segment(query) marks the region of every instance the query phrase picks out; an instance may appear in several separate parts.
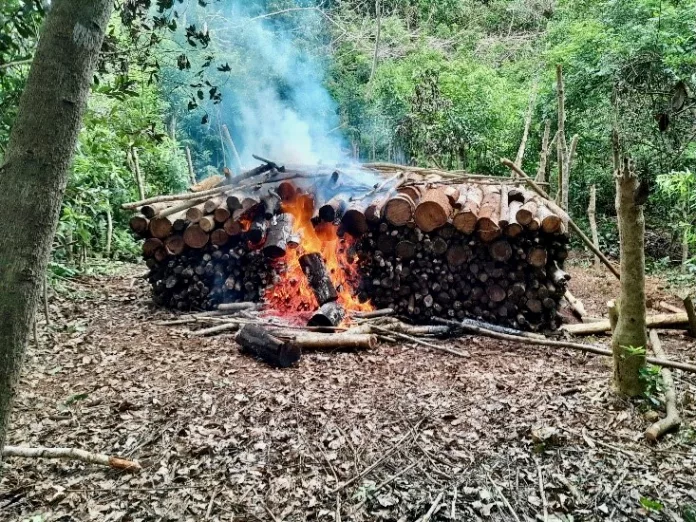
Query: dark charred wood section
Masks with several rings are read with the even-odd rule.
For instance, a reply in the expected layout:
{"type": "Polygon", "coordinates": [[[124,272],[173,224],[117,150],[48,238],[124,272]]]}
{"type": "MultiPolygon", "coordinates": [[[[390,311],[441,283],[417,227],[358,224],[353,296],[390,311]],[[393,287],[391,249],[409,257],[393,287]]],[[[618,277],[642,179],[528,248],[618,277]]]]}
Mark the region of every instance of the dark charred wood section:
{"type": "Polygon", "coordinates": [[[302,355],[300,347],[288,342],[286,342],[274,336],[262,327],[255,325],[244,325],[236,335],[235,340],[240,346],[243,352],[253,355],[274,366],[282,368],[288,368],[298,363],[302,355]]]}

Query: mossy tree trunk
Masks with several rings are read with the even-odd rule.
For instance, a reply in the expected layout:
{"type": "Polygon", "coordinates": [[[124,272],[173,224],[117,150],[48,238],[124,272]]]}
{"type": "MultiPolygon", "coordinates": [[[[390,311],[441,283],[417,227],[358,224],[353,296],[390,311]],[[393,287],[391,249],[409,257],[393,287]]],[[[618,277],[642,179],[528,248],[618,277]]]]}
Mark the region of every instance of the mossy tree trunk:
{"type": "Polygon", "coordinates": [[[616,183],[616,206],[620,238],[620,262],[621,284],[618,315],[618,320],[612,336],[612,343],[614,367],[614,381],[619,392],[630,397],[640,395],[644,389],[640,376],[640,370],[645,366],[645,350],[647,344],[644,241],[645,225],[642,204],[637,198],[640,183],[629,160],[620,160],[617,152],[617,168],[615,173],[616,183]]]}
{"type": "Polygon", "coordinates": [[[47,15],[10,137],[4,161],[0,168],[0,448],[4,446],[6,431],[12,400],[15,395],[25,347],[43,281],[77,138],[93,75],[113,4],[113,0],[54,0],[47,15]]]}

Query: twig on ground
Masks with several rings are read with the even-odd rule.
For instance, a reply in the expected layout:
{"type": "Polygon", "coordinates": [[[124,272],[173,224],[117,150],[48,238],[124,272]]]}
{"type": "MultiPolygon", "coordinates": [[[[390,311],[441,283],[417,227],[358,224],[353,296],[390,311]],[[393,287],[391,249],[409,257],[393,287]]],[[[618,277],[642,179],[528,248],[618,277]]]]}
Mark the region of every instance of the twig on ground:
{"type": "Polygon", "coordinates": [[[390,316],[394,314],[394,309],[390,308],[384,308],[386,309],[381,309],[368,312],[355,312],[351,315],[355,318],[360,319],[368,319],[381,317],[390,316]]]}
{"type": "Polygon", "coordinates": [[[216,497],[219,490],[215,489],[212,494],[207,508],[204,520],[208,520],[209,519],[213,509],[214,501],[216,497]]]}
{"type": "MultiPolygon", "coordinates": [[[[680,426],[681,421],[677,407],[676,394],[674,382],[670,369],[662,368],[661,372],[664,388],[666,411],[666,417],[651,425],[644,434],[646,439],[653,442],[658,440],[664,434],[672,429],[676,429],[680,426]]],[[[651,329],[649,336],[653,351],[657,357],[665,357],[665,353],[662,348],[657,332],[651,329]]]]}
{"type": "Polygon", "coordinates": [[[498,484],[493,481],[491,477],[487,474],[488,479],[494,487],[498,495],[501,499],[512,515],[516,522],[521,522],[519,517],[513,508],[508,500],[503,493],[502,488],[498,484]]]}
{"type": "Polygon", "coordinates": [[[46,458],[72,460],[76,460],[92,464],[97,464],[119,469],[130,471],[138,471],[142,469],[140,464],[136,461],[132,461],[125,459],[104,454],[94,453],[83,450],[72,448],[58,448],[36,447],[37,448],[14,446],[5,446],[2,452],[4,457],[46,458]]]}
{"type": "Polygon", "coordinates": [[[537,462],[538,483],[539,487],[540,497],[542,502],[543,514],[544,522],[548,522],[548,505],[546,497],[544,485],[543,476],[541,465],[537,462]]]}
{"type": "MultiPolygon", "coordinates": [[[[522,344],[573,349],[588,353],[610,357],[614,356],[611,351],[600,346],[562,341],[555,341],[544,338],[538,338],[522,337],[514,335],[504,334],[481,328],[469,328],[470,332],[498,339],[515,342],[522,344]]],[[[696,373],[696,366],[691,364],[651,357],[646,357],[646,361],[659,366],[673,368],[693,373],[696,373]]]]}
{"type": "Polygon", "coordinates": [[[453,488],[453,496],[451,506],[450,520],[456,520],[456,504],[458,491],[458,487],[456,486],[454,487],[453,488]]]}
{"type": "Polygon", "coordinates": [[[428,511],[425,515],[421,520],[421,522],[429,522],[436,511],[439,507],[441,503],[444,493],[441,491],[437,496],[435,500],[428,511]]]}
{"type": "Polygon", "coordinates": [[[278,519],[270,509],[265,503],[266,502],[261,501],[261,504],[264,509],[274,522],[280,522],[278,519]]]}
{"type": "Polygon", "coordinates": [[[352,478],[341,484],[330,493],[334,494],[339,492],[356,482],[375,469],[385,460],[389,457],[410,437],[414,436],[417,432],[418,427],[424,422],[428,415],[422,417],[411,430],[410,430],[402,437],[380,458],[374,463],[352,478]]]}

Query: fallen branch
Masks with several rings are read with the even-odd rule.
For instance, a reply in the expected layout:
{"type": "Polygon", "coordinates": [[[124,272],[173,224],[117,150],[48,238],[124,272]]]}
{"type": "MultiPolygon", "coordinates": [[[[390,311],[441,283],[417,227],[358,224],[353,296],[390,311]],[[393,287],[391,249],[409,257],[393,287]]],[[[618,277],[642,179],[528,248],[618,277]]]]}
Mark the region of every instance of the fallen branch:
{"type": "Polygon", "coordinates": [[[93,453],[83,450],[72,448],[56,448],[38,447],[34,448],[17,446],[5,446],[2,452],[4,457],[44,458],[76,460],[92,464],[97,464],[128,471],[138,471],[142,469],[138,462],[103,454],[93,453]]]}
{"type": "Polygon", "coordinates": [[[394,309],[390,308],[386,308],[384,309],[376,310],[368,312],[354,312],[352,315],[353,318],[360,319],[368,319],[389,316],[394,314],[394,309]]]}
{"type": "MultiPolygon", "coordinates": [[[[524,337],[514,335],[504,334],[482,328],[473,328],[468,328],[469,332],[502,340],[520,343],[521,344],[573,349],[588,353],[610,357],[614,356],[612,351],[601,346],[569,342],[565,341],[554,341],[546,338],[524,337]]],[[[647,357],[646,361],[659,366],[664,367],[683,370],[692,373],[696,373],[696,365],[674,361],[666,360],[654,357],[647,357]]]]}
{"type": "Polygon", "coordinates": [[[238,303],[222,303],[218,305],[217,310],[229,312],[247,310],[257,310],[261,308],[261,306],[259,303],[249,302],[240,302],[238,303]]]}
{"type": "Polygon", "coordinates": [[[332,349],[374,349],[378,341],[374,335],[364,334],[338,333],[325,334],[321,333],[300,333],[294,332],[290,334],[282,331],[270,330],[274,336],[287,340],[293,345],[298,346],[303,350],[332,349]]]}
{"type": "Polygon", "coordinates": [[[666,311],[672,313],[682,313],[683,311],[680,307],[672,305],[666,302],[662,301],[659,302],[659,307],[664,309],[666,311]]]}
{"type": "MultiPolygon", "coordinates": [[[[656,441],[665,433],[680,426],[681,421],[676,404],[676,393],[673,378],[670,370],[666,368],[662,368],[661,373],[663,381],[665,398],[666,414],[664,418],[650,426],[645,433],[645,438],[652,442],[656,441]]],[[[654,354],[661,358],[665,358],[665,353],[662,347],[656,330],[650,330],[650,341],[654,354]]]]}
{"type": "MultiPolygon", "coordinates": [[[[647,328],[682,328],[688,326],[689,322],[686,312],[677,314],[658,314],[647,317],[647,328]]],[[[609,319],[605,319],[600,322],[581,324],[565,325],[561,326],[561,330],[569,333],[573,335],[590,335],[599,334],[611,331],[611,324],[609,319]]]]}
{"type": "MultiPolygon", "coordinates": [[[[368,328],[388,333],[407,340],[436,350],[441,351],[462,357],[468,357],[468,354],[440,345],[437,345],[398,331],[394,328],[387,328],[376,325],[368,325],[368,328]]],[[[442,327],[448,331],[450,330],[446,327],[442,327]]]]}
{"type": "Polygon", "coordinates": [[[568,303],[573,311],[581,320],[587,315],[586,310],[582,302],[573,295],[570,290],[566,290],[565,297],[568,303]]]}

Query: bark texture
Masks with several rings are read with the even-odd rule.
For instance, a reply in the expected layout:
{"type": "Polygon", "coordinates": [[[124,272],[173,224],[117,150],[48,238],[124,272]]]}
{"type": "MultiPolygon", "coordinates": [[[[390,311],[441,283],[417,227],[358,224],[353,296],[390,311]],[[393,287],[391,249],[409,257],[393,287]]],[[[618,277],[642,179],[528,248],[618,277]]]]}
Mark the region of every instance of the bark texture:
{"type": "Polygon", "coordinates": [[[36,53],[19,106],[18,114],[11,133],[4,162],[0,167],[0,434],[0,447],[4,446],[7,423],[12,400],[15,395],[25,346],[41,288],[76,142],[97,59],[113,4],[111,0],[74,1],[54,0],[44,23],[36,53]]]}
{"type": "Polygon", "coordinates": [[[639,185],[639,181],[629,161],[620,159],[616,174],[616,202],[620,239],[620,258],[621,286],[617,324],[612,337],[612,346],[614,357],[614,380],[619,392],[630,397],[640,395],[644,388],[639,375],[640,370],[645,364],[645,354],[644,350],[647,346],[644,239],[645,225],[642,205],[637,203],[635,198],[639,185]],[[643,348],[642,355],[632,352],[631,348],[643,348]]]}
{"type": "MultiPolygon", "coordinates": [[[[598,251],[599,245],[598,231],[596,221],[596,186],[592,185],[590,189],[590,196],[588,208],[588,216],[591,232],[592,241],[598,251]]],[[[601,270],[601,262],[598,256],[595,254],[594,261],[594,266],[595,270],[601,270]]]]}

